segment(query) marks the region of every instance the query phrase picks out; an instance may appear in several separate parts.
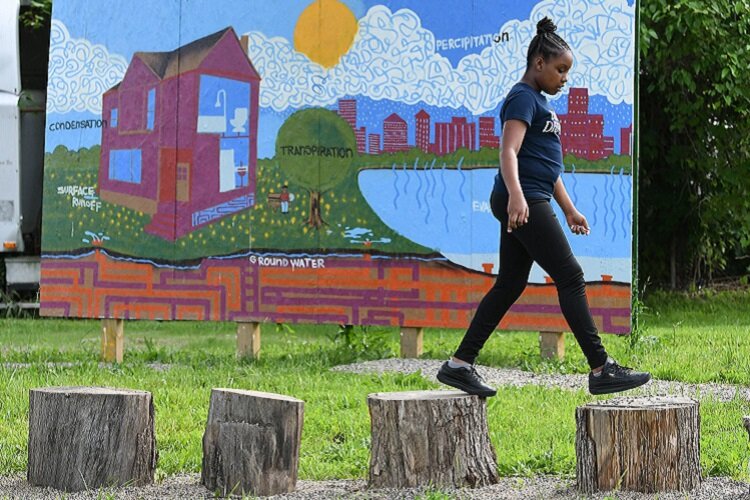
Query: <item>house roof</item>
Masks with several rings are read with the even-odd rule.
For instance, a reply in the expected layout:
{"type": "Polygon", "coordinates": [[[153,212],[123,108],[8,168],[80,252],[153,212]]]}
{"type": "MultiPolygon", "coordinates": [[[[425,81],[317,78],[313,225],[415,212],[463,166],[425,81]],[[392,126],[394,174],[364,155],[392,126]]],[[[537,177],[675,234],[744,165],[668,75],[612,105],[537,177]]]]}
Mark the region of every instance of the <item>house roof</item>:
{"type": "MultiPolygon", "coordinates": [[[[134,52],[133,58],[138,57],[145,65],[151,69],[158,78],[163,80],[194,69],[198,68],[204,60],[221,39],[230,31],[236,39],[236,34],[231,26],[217,32],[196,40],[169,52],[134,52]]],[[[111,88],[116,90],[121,82],[111,88]]],[[[257,72],[253,66],[253,72],[257,72]]]]}
{"type": "Polygon", "coordinates": [[[139,57],[160,79],[164,79],[175,76],[180,73],[196,69],[219,41],[225,34],[234,30],[229,27],[199,39],[170,52],[136,52],[133,57],[139,57]]]}
{"type": "Polygon", "coordinates": [[[423,109],[422,109],[414,116],[417,118],[430,118],[430,115],[423,109]]]}

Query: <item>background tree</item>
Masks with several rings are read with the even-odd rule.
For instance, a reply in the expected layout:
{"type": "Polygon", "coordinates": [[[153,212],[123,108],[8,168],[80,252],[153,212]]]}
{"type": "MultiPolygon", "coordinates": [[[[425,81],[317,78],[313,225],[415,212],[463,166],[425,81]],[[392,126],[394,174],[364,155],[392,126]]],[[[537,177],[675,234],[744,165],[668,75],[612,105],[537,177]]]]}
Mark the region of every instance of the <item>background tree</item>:
{"type": "Polygon", "coordinates": [[[674,287],[691,286],[711,280],[718,272],[746,273],[748,261],[744,259],[750,250],[750,69],[750,0],[719,0],[703,1],[643,0],[641,4],[640,143],[639,261],[641,277],[674,287]]]}
{"type": "Polygon", "coordinates": [[[318,229],[325,223],[321,211],[323,193],[339,184],[347,175],[351,166],[357,155],[356,139],[353,131],[349,124],[335,112],[322,108],[309,108],[294,113],[283,124],[279,131],[276,142],[276,157],[283,172],[293,182],[307,189],[310,195],[308,224],[318,229]]]}
{"type": "Polygon", "coordinates": [[[52,0],[31,0],[28,6],[23,6],[20,18],[23,25],[29,28],[34,29],[43,28],[49,21],[51,15],[52,5],[52,0]]]}

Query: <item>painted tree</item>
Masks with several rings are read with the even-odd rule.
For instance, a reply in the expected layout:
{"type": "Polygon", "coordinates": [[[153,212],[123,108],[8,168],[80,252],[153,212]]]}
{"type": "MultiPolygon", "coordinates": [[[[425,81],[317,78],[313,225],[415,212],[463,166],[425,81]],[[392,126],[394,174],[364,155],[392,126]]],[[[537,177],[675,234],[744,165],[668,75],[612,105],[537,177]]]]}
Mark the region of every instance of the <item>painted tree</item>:
{"type": "Polygon", "coordinates": [[[323,219],[321,210],[323,193],[338,185],[346,176],[357,154],[356,141],[353,130],[347,122],[334,112],[323,108],[310,108],[296,112],[287,119],[279,131],[276,142],[276,158],[284,174],[293,182],[309,190],[309,217],[306,224],[318,229],[326,223],[323,219]]]}

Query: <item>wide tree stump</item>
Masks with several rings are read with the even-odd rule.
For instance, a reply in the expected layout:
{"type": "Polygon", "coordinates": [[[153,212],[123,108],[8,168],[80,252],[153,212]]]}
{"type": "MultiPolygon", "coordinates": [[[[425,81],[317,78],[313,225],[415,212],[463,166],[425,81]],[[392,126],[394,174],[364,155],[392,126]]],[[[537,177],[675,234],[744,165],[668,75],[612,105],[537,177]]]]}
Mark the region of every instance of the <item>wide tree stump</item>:
{"type": "Polygon", "coordinates": [[[699,403],[693,399],[681,397],[647,397],[643,398],[620,398],[587,404],[576,409],[577,432],[576,437],[577,475],[578,488],[585,492],[607,491],[615,488],[650,493],[674,490],[690,490],[700,485],[700,426],[699,403]]]}
{"type": "Polygon", "coordinates": [[[152,483],[157,459],[154,429],[154,409],[151,393],[143,391],[95,387],[53,387],[30,390],[28,461],[27,480],[33,486],[47,486],[70,492],[102,487],[126,485],[138,486],[152,483]]]}
{"type": "Polygon", "coordinates": [[[293,492],[296,486],[303,419],[304,401],[277,394],[233,389],[212,389],[207,426],[203,438],[203,457],[201,481],[208,489],[225,495],[247,495],[266,496],[293,492]]]}
{"type": "Polygon", "coordinates": [[[479,487],[499,482],[495,452],[489,438],[486,414],[486,400],[458,391],[413,391],[409,392],[377,393],[367,396],[371,419],[371,455],[368,486],[378,488],[396,487],[401,488],[429,485],[455,487],[479,487]]]}

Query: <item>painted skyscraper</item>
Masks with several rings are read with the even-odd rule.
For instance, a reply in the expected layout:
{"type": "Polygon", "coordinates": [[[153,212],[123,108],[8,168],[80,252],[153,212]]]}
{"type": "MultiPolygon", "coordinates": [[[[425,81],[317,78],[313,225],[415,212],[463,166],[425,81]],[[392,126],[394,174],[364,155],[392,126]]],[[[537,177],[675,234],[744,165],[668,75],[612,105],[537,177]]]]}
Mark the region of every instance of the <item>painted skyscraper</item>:
{"type": "Polygon", "coordinates": [[[495,117],[479,117],[479,148],[499,148],[500,144],[500,137],[495,134],[495,117]]]}
{"type": "Polygon", "coordinates": [[[559,116],[561,124],[561,140],[563,148],[563,154],[569,154],[589,160],[602,159],[614,153],[614,139],[609,136],[603,136],[604,123],[602,114],[591,115],[588,111],[589,105],[588,88],[571,88],[568,97],[568,114],[559,116]]]}
{"type": "Polygon", "coordinates": [[[415,115],[416,127],[416,133],[415,140],[417,148],[425,152],[430,152],[430,116],[426,111],[422,109],[415,115]]]}
{"type": "Polygon", "coordinates": [[[408,134],[408,128],[406,123],[397,113],[392,113],[383,121],[383,152],[388,153],[408,150],[409,146],[407,142],[408,134]]]}

